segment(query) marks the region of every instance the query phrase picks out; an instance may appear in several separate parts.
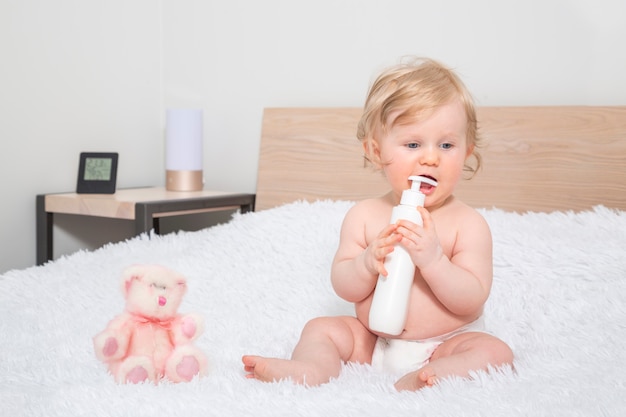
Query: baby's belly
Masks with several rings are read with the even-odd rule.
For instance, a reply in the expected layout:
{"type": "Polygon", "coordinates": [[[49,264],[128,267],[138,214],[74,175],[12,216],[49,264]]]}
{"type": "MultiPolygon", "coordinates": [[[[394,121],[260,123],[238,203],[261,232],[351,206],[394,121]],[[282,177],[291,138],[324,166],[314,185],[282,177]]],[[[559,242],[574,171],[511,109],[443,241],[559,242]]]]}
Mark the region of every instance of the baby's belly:
{"type": "MultiPolygon", "coordinates": [[[[433,337],[448,333],[474,321],[479,316],[473,317],[463,317],[452,314],[439,303],[432,298],[425,294],[419,292],[412,294],[411,303],[404,331],[399,335],[389,335],[377,332],[372,332],[378,335],[396,339],[419,340],[433,337]]],[[[369,313],[373,295],[359,303],[355,306],[357,318],[369,329],[369,313]]]]}

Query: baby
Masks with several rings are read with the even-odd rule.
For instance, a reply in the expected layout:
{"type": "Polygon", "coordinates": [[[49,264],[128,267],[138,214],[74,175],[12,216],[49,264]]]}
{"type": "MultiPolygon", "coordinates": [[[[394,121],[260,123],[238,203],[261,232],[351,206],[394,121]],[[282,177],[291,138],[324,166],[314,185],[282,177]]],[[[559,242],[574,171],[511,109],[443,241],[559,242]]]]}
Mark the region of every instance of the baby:
{"type": "Polygon", "coordinates": [[[348,211],[342,225],[339,244],[332,266],[331,277],[333,288],[339,296],[355,305],[356,317],[349,316],[316,318],[306,323],[290,360],[247,355],[242,358],[247,377],[267,381],[291,378],[294,382],[312,386],[322,384],[339,375],[344,362],[366,363],[398,374],[396,390],[415,390],[435,384],[439,379],[454,375],[466,378],[471,371],[513,363],[513,353],[507,344],[484,330],[483,310],[492,285],[492,240],[489,226],[480,214],[454,196],[454,190],[466,170],[473,174],[480,166],[479,141],[475,111],[471,95],[456,74],[436,61],[421,59],[391,67],[382,73],[371,86],[357,132],[367,159],[382,172],[391,190],[381,197],[360,201],[348,211]],[[401,334],[393,336],[372,331],[368,325],[370,309],[378,275],[387,275],[384,265],[385,257],[393,251],[396,244],[403,245],[417,268],[411,289],[408,318],[401,334]],[[410,188],[409,176],[426,176],[438,182],[436,187],[424,186],[425,208],[418,208],[423,220],[423,227],[404,219],[389,225],[392,208],[399,203],[403,190],[410,188]]]}

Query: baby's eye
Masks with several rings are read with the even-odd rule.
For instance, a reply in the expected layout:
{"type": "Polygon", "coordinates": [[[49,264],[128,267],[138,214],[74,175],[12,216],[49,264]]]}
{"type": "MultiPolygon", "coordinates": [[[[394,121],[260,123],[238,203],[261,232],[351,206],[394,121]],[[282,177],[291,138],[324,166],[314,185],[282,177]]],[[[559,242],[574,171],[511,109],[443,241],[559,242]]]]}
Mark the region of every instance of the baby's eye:
{"type": "Polygon", "coordinates": [[[451,143],[443,143],[440,145],[442,149],[449,149],[453,148],[454,145],[451,143]]]}
{"type": "Polygon", "coordinates": [[[406,146],[411,149],[415,149],[419,147],[419,144],[417,143],[408,143],[406,146]]]}

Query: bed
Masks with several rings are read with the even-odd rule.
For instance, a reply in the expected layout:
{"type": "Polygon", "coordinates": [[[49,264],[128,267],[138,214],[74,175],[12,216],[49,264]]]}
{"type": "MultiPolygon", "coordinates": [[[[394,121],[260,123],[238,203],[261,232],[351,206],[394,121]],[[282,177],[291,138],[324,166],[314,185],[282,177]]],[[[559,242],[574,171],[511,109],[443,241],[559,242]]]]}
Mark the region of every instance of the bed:
{"type": "Polygon", "coordinates": [[[343,217],[354,201],[384,192],[383,180],[366,165],[354,133],[360,110],[355,108],[299,108],[265,109],[261,136],[256,211],[244,214],[236,213],[229,222],[198,231],[164,235],[146,234],[92,251],[81,251],[37,267],[7,272],[0,277],[0,408],[6,416],[104,416],[205,415],[306,416],[346,415],[441,416],[621,416],[626,415],[626,362],[623,357],[626,324],[626,107],[484,107],[479,109],[479,128],[486,142],[482,172],[459,186],[457,195],[479,210],[488,221],[494,238],[494,287],[486,308],[487,327],[514,348],[516,371],[507,368],[473,374],[471,379],[452,378],[416,393],[394,391],[394,378],[364,365],[345,365],[341,376],[322,386],[309,388],[283,381],[267,383],[245,379],[240,357],[245,353],[288,358],[306,321],[320,315],[352,314],[352,307],[334,294],[329,284],[329,271],[343,217]],[[189,288],[179,312],[197,312],[205,318],[206,330],[195,343],[210,357],[209,375],[186,383],[117,385],[94,355],[91,338],[124,309],[118,281],[124,268],[135,263],[161,263],[187,276],[189,288]]]}

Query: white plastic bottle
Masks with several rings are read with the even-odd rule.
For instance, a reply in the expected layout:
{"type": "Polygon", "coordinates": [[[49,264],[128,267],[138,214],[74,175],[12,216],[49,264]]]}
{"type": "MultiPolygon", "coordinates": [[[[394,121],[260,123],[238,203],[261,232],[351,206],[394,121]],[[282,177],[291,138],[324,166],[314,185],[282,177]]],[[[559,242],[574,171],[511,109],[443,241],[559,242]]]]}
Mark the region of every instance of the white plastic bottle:
{"type": "MultiPolygon", "coordinates": [[[[404,329],[407,319],[410,291],[415,272],[415,266],[408,253],[403,246],[396,244],[393,252],[388,255],[385,261],[385,266],[388,276],[379,275],[372,302],[369,317],[369,326],[371,330],[391,335],[399,335],[404,329]]],[[[405,219],[422,226],[422,217],[415,207],[424,205],[425,195],[420,192],[421,183],[424,182],[437,187],[437,182],[429,178],[420,176],[411,176],[412,186],[403,192],[400,204],[393,208],[390,223],[394,224],[400,219],[405,219]]]]}

